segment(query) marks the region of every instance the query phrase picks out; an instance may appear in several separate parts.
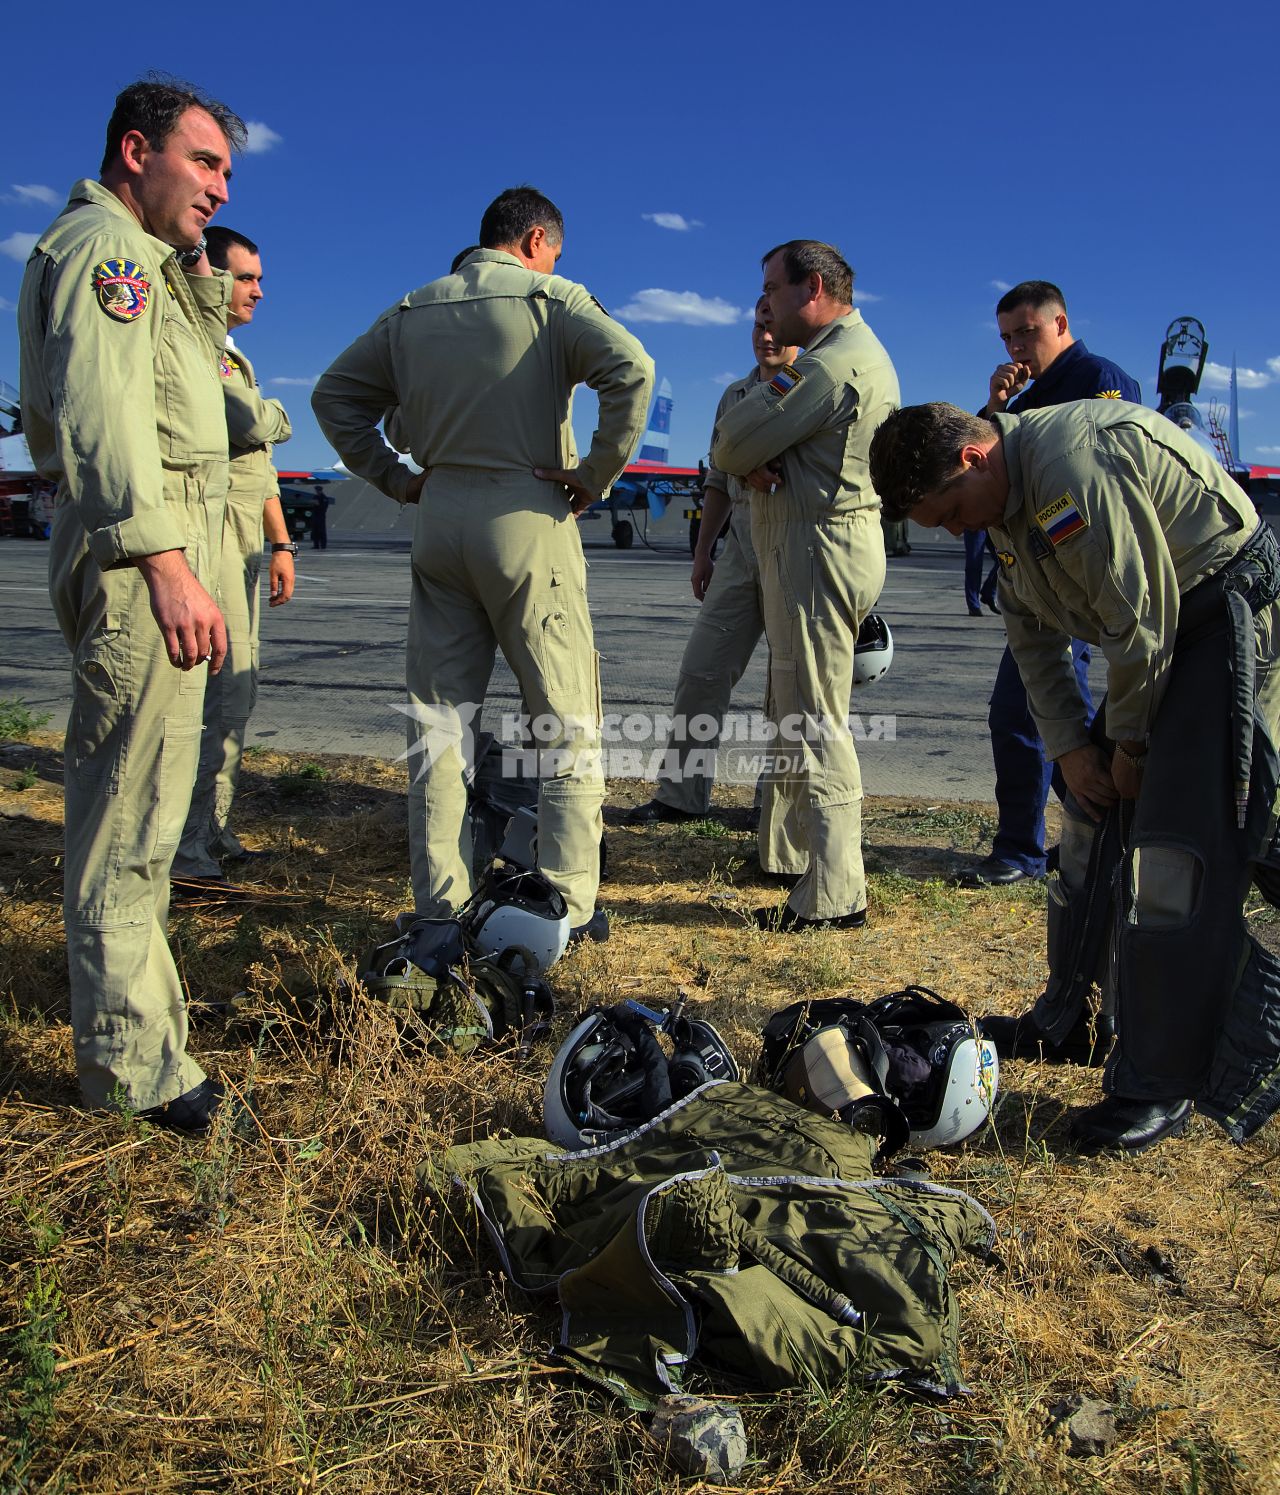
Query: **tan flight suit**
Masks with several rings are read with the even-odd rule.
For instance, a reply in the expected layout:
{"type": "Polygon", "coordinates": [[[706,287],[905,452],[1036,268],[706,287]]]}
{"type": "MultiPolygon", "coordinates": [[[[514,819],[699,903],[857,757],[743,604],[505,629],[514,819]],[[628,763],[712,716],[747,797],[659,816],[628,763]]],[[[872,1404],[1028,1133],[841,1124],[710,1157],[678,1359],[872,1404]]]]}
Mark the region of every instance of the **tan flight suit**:
{"type": "Polygon", "coordinates": [[[858,629],[882,590],[886,566],[877,495],[871,487],[866,454],[877,426],[899,403],[898,381],[890,358],[855,309],[822,328],[795,365],[755,387],[721,417],[711,456],[717,467],[741,477],[777,458],[783,470],[775,495],[751,489],[752,539],[759,562],[770,662],[771,713],[780,730],[776,747],[784,792],[795,799],[796,844],[809,858],[807,870],[787,902],[796,915],[817,919],[838,917],[865,908],[866,892],[861,845],[861,775],[848,721],[858,629]]]}
{"type": "MultiPolygon", "coordinates": [[[[1191,591],[1238,558],[1260,522],[1251,502],[1215,460],[1164,416],[1128,402],[1090,400],[996,418],[1011,483],[1004,519],[988,531],[1001,562],[1000,612],[1050,760],[1091,741],[1070,653],[1072,637],[1100,645],[1109,667],[1104,727],[1107,739],[1151,743],[1129,845],[1132,900],[1117,946],[1094,977],[1119,973],[1118,1041],[1107,1070],[1107,1088],[1130,1098],[1180,1099],[1195,1092],[1187,1070],[1207,1063],[1238,959],[1232,941],[1240,930],[1238,868],[1219,866],[1196,843],[1197,828],[1178,829],[1176,800],[1205,803],[1218,794],[1228,839],[1235,837],[1229,782],[1216,783],[1205,766],[1229,727],[1228,714],[1206,698],[1192,701],[1193,735],[1173,742],[1156,730],[1168,701],[1185,710],[1171,689],[1193,659],[1198,640],[1178,631],[1191,591]],[[1181,950],[1173,979],[1161,980],[1154,1015],[1146,988],[1157,964],[1181,950]],[[1199,929],[1200,913],[1222,896],[1233,908],[1199,929]],[[1190,1058],[1165,1038],[1180,1033],[1192,1037],[1190,1058]],[[1207,955],[1216,974],[1198,983],[1194,967],[1207,955]],[[1162,787],[1171,773],[1176,787],[1172,803],[1162,787]],[[1159,824],[1146,825],[1153,804],[1159,824]]],[[[1050,966],[1055,967],[1063,926],[1078,918],[1096,826],[1069,797],[1065,809],[1059,871],[1049,882],[1050,966]]],[[[1262,606],[1253,618],[1256,653],[1256,711],[1274,736],[1280,721],[1280,604],[1262,606]]],[[[1226,656],[1213,655],[1208,674],[1225,682],[1231,671],[1226,656]]],[[[1053,977],[1037,1011],[1052,1009],[1053,977]]]]}
{"type": "Polygon", "coordinates": [[[76,1061],[85,1100],[98,1107],[118,1097],[138,1109],[165,1103],[199,1084],[204,1073],[188,1054],[185,994],[166,941],[170,865],[186,816],[197,763],[206,665],[184,671],[171,666],[134,558],[181,548],[194,574],[211,590],[220,552],[227,465],[226,427],[216,361],[225,331],[230,278],[185,276],[171,248],[145,232],[112,192],[82,180],[28,261],[19,308],[24,426],[37,469],[59,485],[49,559],[52,604],[73,658],[73,698],[66,739],[64,906],[76,1061]]]}
{"type": "Polygon", "coordinates": [[[238,783],[247,725],[256,701],[259,671],[260,575],[263,546],[263,506],[268,499],[278,496],[278,481],[272,461],[272,445],[290,439],[292,426],[280,401],[262,398],[250,361],[228,336],[219,364],[226,409],[230,461],[223,545],[217,599],[227,626],[228,652],[220,673],[209,680],[205,697],[200,757],[190,810],[173,867],[174,876],[215,877],[223,875],[217,856],[239,854],[244,849],[228,823],[238,783]]]}
{"type": "MultiPolygon", "coordinates": [[[[711,807],[712,774],[700,766],[712,763],[733,689],[747,667],[764,630],[764,613],[757,562],[750,532],[750,488],[710,466],[703,487],[725,492],[732,501],[729,529],[682,657],[672,711],[676,724],[704,715],[717,721],[716,733],[694,737],[674,726],[664,747],[664,766],[658,775],[654,799],[692,815],[705,815],[711,807]]],[[[758,788],[762,825],[770,828],[760,839],[760,862],[765,871],[777,874],[800,874],[808,861],[790,842],[786,802],[774,804],[777,785],[767,767],[758,788]]],[[[726,387],[717,408],[715,421],[760,380],[759,369],[726,387]]],[[[762,744],[747,743],[743,750],[766,757],[762,744]]]]}
{"type": "Polygon", "coordinates": [[[410,844],[415,906],[421,914],[457,909],[472,892],[470,828],[466,813],[464,772],[497,647],[501,648],[521,688],[543,756],[538,829],[538,865],[566,898],[573,928],[591,919],[597,889],[603,788],[600,754],[601,706],[581,540],[563,488],[533,476],[533,469],[565,466],[570,391],[580,381],[598,392],[599,425],[578,470],[590,490],[604,494],[625,466],[644,428],[653,366],[640,344],[578,284],[529,270],[504,251],[478,250],[454,273],[413,291],[337,358],[313,391],[313,407],[322,429],[349,469],[401,502],[411,477],[376,429],[386,410],[399,406],[398,433],[428,476],[416,517],[406,675],[409,700],[410,844]]]}

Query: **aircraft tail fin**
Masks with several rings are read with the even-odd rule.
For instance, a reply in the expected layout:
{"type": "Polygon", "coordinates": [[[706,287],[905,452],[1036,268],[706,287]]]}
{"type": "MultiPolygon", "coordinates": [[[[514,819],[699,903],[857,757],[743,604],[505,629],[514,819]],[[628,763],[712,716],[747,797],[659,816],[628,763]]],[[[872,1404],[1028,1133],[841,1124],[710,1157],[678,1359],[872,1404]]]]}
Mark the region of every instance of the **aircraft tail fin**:
{"type": "Polygon", "coordinates": [[[670,464],[670,428],[673,400],[671,383],[664,377],[655,398],[647,429],[644,435],[636,460],[643,462],[670,464]]]}

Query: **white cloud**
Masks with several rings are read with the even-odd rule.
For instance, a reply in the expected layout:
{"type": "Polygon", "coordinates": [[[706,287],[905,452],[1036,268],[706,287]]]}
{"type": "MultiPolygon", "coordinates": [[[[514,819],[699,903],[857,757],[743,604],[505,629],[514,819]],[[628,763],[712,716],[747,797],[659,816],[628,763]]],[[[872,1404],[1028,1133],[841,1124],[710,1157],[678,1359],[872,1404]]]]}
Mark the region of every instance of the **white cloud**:
{"type": "Polygon", "coordinates": [[[742,376],[738,373],[730,371],[713,376],[710,382],[718,386],[726,387],[742,376]]]}
{"type": "Polygon", "coordinates": [[[1009,291],[1013,288],[1011,283],[998,279],[992,279],[989,283],[990,287],[1002,293],[1009,291]]]}
{"type": "Polygon", "coordinates": [[[630,302],[618,309],[616,315],[625,321],[664,323],[679,323],[695,326],[730,326],[752,314],[750,310],[737,307],[720,298],[706,298],[695,292],[652,288],[639,291],[630,302]]]}
{"type": "Polygon", "coordinates": [[[1275,357],[1267,360],[1267,366],[1273,375],[1280,377],[1280,357],[1275,357]]]}
{"type": "Polygon", "coordinates": [[[268,384],[279,386],[315,387],[320,375],[305,377],[277,376],[269,379],[268,384]]]}
{"type": "Polygon", "coordinates": [[[39,238],[39,234],[15,232],[5,239],[0,241],[0,252],[20,263],[25,263],[39,238]]]}
{"type": "Polygon", "coordinates": [[[258,154],[266,152],[282,142],[283,137],[261,121],[246,121],[247,141],[245,148],[245,154],[258,154]]]}
{"type": "Polygon", "coordinates": [[[9,311],[16,310],[16,304],[1,296],[0,297],[0,311],[9,311]]]}
{"type": "Polygon", "coordinates": [[[661,228],[674,231],[684,232],[703,226],[702,222],[698,220],[687,219],[680,213],[659,212],[641,214],[642,219],[649,221],[661,228]]]}
{"type": "Polygon", "coordinates": [[[883,299],[880,295],[868,292],[855,288],[853,292],[853,300],[854,304],[870,304],[879,302],[883,299]]]}
{"type": "Polygon", "coordinates": [[[1258,453],[1266,455],[1280,455],[1280,445],[1263,445],[1255,448],[1258,453]]]}
{"type": "MultiPolygon", "coordinates": [[[[1205,366],[1201,383],[1208,389],[1226,390],[1230,387],[1231,371],[1229,366],[1210,361],[1205,366]]],[[[1271,374],[1242,367],[1237,367],[1237,389],[1260,389],[1269,385],[1272,378],[1271,374]]]]}
{"type": "Polygon", "coordinates": [[[3,201],[25,204],[34,203],[52,207],[60,206],[63,200],[62,196],[54,189],[43,185],[21,185],[13,184],[10,193],[3,194],[3,201]]]}

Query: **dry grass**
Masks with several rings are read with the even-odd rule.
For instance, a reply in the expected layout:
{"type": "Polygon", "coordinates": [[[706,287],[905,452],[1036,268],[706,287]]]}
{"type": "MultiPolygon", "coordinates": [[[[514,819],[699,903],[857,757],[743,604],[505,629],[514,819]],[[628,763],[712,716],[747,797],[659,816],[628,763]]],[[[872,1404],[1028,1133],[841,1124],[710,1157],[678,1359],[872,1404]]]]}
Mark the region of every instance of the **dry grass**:
{"type": "MultiPolygon", "coordinates": [[[[0,750],[0,960],[4,1057],[0,1070],[0,1330],[7,1352],[0,1490],[223,1491],[657,1492],[688,1488],[654,1453],[639,1422],[545,1362],[558,1316],[507,1288],[486,1248],[408,1203],[416,1163],[456,1140],[538,1130],[540,1087],[550,1051],[467,1060],[425,1054],[372,1002],[349,998],[323,1032],[296,1020],[296,997],[339,987],[362,948],[408,900],[399,769],[365,760],[252,756],[238,819],[250,843],[278,854],[260,875],[262,903],[235,912],[176,911],[170,933],[192,999],[239,1004],[262,1023],[200,1025],[193,1042],[205,1066],[255,1093],[268,1137],[257,1145],[178,1139],[135,1121],[76,1110],[59,920],[60,760],[51,737],[0,750]]],[[[1189,1136],[1133,1161],[1079,1161],[1063,1146],[1063,1111],[1096,1093],[1092,1074],[1009,1064],[995,1128],[967,1149],[932,1156],[936,1177],[970,1190],[998,1219],[1004,1271],[967,1262],[958,1269],[969,1398],[941,1407],[856,1388],[743,1402],[754,1458],[741,1489],[777,1492],[1273,1492],[1280,1488],[1280,1193],[1275,1126],[1240,1150],[1197,1119],[1189,1136]],[[1121,1435],[1109,1455],[1073,1459],[1048,1409],[1077,1391],[1112,1403],[1121,1435]]],[[[988,828],[971,807],[873,801],[865,814],[874,916],[865,933],[777,936],[746,927],[744,910],[781,896],[752,872],[750,837],[715,825],[610,833],[612,940],[569,957],[557,971],[561,1034],[580,1005],[628,991],[660,1003],[684,990],[749,1063],[763,1016],[801,993],[874,995],[916,979],[975,1009],[1020,1010],[1042,982],[1043,896],[1037,888],[961,894],[939,881],[957,852],[979,849],[988,828]]]]}

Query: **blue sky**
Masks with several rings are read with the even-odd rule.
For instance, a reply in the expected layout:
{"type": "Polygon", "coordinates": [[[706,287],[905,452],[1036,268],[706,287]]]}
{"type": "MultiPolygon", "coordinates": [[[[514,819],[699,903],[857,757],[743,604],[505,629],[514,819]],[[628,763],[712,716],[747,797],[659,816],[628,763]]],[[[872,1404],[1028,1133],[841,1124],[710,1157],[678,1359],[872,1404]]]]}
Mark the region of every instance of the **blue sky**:
{"type": "Polygon", "coordinates": [[[403,292],[446,271],[454,251],[474,241],[482,208],[502,187],[529,180],[558,202],[567,220],[563,273],[584,283],[642,339],[673,387],[672,457],[691,464],[705,453],[721,384],[751,367],[747,313],[759,291],[759,253],[793,235],[833,240],[853,263],[863,312],[896,361],[905,402],[941,398],[976,407],[1000,354],[992,310],[1002,285],[1041,276],[1064,286],[1074,332],[1137,376],[1151,405],[1162,332],[1174,316],[1194,314],[1206,324],[1213,366],[1240,363],[1243,456],[1280,466],[1280,299],[1276,288],[1278,196],[1272,87],[1280,22],[1259,6],[1189,4],[987,9],[929,3],[878,7],[697,4],[670,7],[341,5],[176,6],[132,16],[74,3],[14,7],[5,24],[6,153],[0,176],[0,377],[17,382],[15,305],[27,246],[60,207],[73,180],[95,174],[114,93],[152,66],[195,80],[254,123],[254,150],[239,161],[222,221],[261,242],[268,295],[243,343],[268,391],[287,403],[297,434],[277,456],[282,467],[327,465],[333,457],[310,416],[307,387],[337,353],[403,292]]]}

